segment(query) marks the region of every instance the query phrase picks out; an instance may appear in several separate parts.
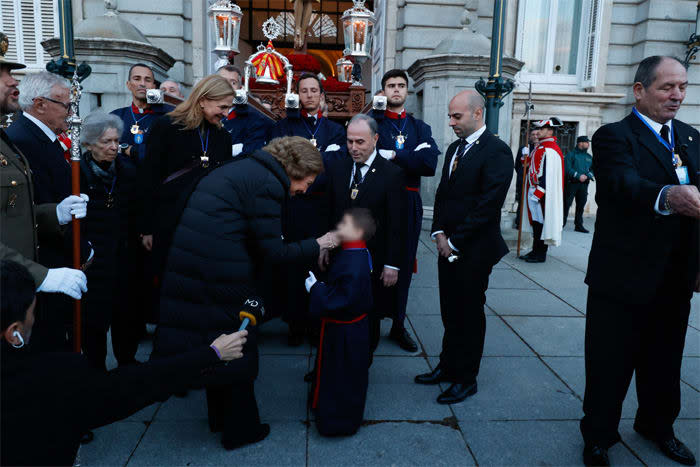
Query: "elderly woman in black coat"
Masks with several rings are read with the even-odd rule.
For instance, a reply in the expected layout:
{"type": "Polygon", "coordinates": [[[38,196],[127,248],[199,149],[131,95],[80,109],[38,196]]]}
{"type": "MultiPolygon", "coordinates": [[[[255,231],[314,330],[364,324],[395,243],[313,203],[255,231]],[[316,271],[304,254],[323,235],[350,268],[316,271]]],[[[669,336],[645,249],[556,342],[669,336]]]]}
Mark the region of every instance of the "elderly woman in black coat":
{"type": "Polygon", "coordinates": [[[132,161],[118,152],[119,138],[123,129],[122,120],[114,115],[101,112],[94,112],[86,117],[82,125],[81,142],[85,150],[81,162],[81,188],[89,197],[90,216],[83,221],[82,228],[96,253],[92,265],[86,272],[89,283],[89,291],[85,298],[83,351],[93,367],[105,370],[107,332],[112,326],[112,344],[119,366],[134,363],[138,343],[138,331],[144,326],[134,314],[136,307],[131,305],[128,279],[131,273],[129,255],[138,239],[134,224],[136,168],[132,161]]]}
{"type": "MultiPolygon", "coordinates": [[[[281,218],[284,205],[290,196],[305,192],[324,168],[320,153],[308,140],[298,137],[274,139],[269,145],[249,156],[236,159],[204,176],[191,194],[175,231],[163,279],[160,307],[160,321],[155,341],[154,356],[171,355],[199,346],[216,335],[238,329],[239,324],[238,313],[247,298],[260,296],[264,291],[263,268],[312,260],[318,257],[320,248],[333,248],[337,242],[334,234],[328,233],[318,239],[311,238],[292,243],[285,243],[282,236],[281,218]]],[[[244,353],[246,357],[214,373],[207,380],[197,382],[206,386],[210,429],[214,432],[223,431],[222,445],[228,449],[262,440],[269,432],[269,425],[260,424],[253,384],[258,368],[255,332],[251,331],[244,353]]]]}

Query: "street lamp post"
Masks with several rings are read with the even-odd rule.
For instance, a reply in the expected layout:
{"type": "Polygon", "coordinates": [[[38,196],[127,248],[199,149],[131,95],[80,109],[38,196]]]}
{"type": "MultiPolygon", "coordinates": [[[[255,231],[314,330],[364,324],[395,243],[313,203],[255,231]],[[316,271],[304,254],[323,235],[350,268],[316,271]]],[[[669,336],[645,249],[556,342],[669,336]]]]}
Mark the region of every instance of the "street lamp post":
{"type": "MultiPolygon", "coordinates": [[[[76,71],[76,60],[74,52],[74,44],[72,14],[72,4],[71,0],[58,0],[59,22],[59,41],[60,49],[59,58],[48,62],[46,66],[47,71],[71,79],[76,71]]],[[[82,81],[90,75],[92,69],[86,63],[82,63],[77,68],[78,79],[82,81]]]]}
{"type": "Polygon", "coordinates": [[[493,24],[491,42],[490,64],[489,77],[487,81],[482,78],[475,85],[476,90],[486,99],[486,128],[498,136],[499,109],[503,106],[503,98],[509,94],[514,88],[514,82],[510,79],[501,77],[505,21],[505,12],[507,0],[495,0],[494,5],[493,24]]]}
{"type": "Polygon", "coordinates": [[[691,60],[695,58],[696,54],[700,49],[700,0],[698,0],[696,16],[695,32],[690,34],[689,40],[684,44],[687,46],[687,50],[685,58],[682,63],[688,68],[691,60]]]}

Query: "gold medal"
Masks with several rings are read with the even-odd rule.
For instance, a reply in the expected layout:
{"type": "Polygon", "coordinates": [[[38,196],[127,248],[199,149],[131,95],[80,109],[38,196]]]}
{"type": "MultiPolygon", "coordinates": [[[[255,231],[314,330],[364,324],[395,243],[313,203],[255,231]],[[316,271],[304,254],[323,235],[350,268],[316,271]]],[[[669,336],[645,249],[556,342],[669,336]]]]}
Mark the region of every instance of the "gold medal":
{"type": "Polygon", "coordinates": [[[317,140],[315,138],[311,138],[310,140],[311,144],[315,147],[317,147],[317,140]]]}
{"type": "Polygon", "coordinates": [[[138,125],[138,124],[135,124],[131,126],[130,130],[131,134],[137,135],[140,131],[140,129],[138,125]]]}
{"type": "Polygon", "coordinates": [[[359,191],[357,188],[353,188],[351,191],[351,199],[354,200],[357,198],[359,191]]]}
{"type": "Polygon", "coordinates": [[[405,136],[401,134],[399,134],[398,136],[397,134],[396,140],[398,144],[403,145],[405,142],[405,136]]]}
{"type": "Polygon", "coordinates": [[[209,160],[208,155],[207,157],[205,152],[200,158],[202,168],[208,168],[209,164],[209,160]]]}
{"type": "Polygon", "coordinates": [[[108,208],[112,208],[114,205],[114,199],[111,193],[109,193],[106,200],[105,205],[108,208]]]}
{"type": "Polygon", "coordinates": [[[679,154],[677,153],[675,153],[673,154],[675,167],[678,168],[682,167],[683,163],[681,158],[679,154]]]}

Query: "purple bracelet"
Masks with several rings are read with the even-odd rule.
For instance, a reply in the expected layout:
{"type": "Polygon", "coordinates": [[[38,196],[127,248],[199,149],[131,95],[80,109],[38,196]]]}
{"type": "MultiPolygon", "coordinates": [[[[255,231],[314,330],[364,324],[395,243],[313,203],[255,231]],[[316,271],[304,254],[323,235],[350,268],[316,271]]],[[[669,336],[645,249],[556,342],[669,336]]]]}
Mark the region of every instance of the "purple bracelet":
{"type": "Polygon", "coordinates": [[[214,350],[218,358],[221,360],[222,358],[220,351],[212,344],[211,346],[210,344],[210,348],[214,350]]]}

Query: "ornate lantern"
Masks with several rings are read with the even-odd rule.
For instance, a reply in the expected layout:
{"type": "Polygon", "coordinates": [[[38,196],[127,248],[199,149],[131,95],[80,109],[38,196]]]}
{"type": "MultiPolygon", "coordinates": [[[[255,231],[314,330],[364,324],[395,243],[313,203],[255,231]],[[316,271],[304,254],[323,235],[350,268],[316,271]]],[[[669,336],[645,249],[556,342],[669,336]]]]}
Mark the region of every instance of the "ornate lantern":
{"type": "Polygon", "coordinates": [[[363,59],[369,58],[371,54],[371,41],[373,30],[376,20],[374,13],[364,6],[364,0],[353,0],[354,6],[344,12],[342,18],[344,33],[345,48],[350,51],[349,55],[355,57],[363,59]]]}
{"type": "Polygon", "coordinates": [[[352,78],[353,62],[346,57],[351,54],[347,48],[344,52],[344,56],[337,60],[336,65],[337,73],[337,77],[338,81],[347,83],[352,82],[352,78]]]}
{"type": "Polygon", "coordinates": [[[235,54],[239,53],[238,46],[239,40],[241,19],[243,15],[240,7],[229,0],[218,0],[208,8],[209,17],[212,22],[212,30],[214,37],[215,47],[213,51],[219,58],[215,65],[216,69],[228,64],[228,57],[231,52],[235,54]]]}

